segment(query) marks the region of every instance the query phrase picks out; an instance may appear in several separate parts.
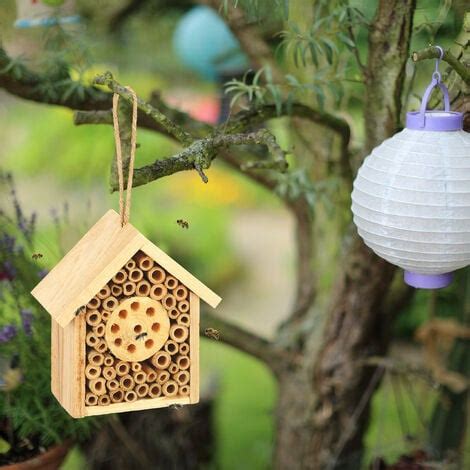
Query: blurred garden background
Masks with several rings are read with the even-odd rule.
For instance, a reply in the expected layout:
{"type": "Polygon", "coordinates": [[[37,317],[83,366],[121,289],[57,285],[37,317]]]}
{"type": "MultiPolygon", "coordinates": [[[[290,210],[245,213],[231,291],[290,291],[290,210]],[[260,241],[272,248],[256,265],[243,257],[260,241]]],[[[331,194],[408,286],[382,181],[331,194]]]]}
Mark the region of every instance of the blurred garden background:
{"type": "MultiPolygon", "coordinates": [[[[209,183],[203,183],[196,171],[181,172],[133,189],[131,223],[224,298],[216,314],[270,341],[276,337],[277,328],[283,323],[296,295],[295,219],[278,197],[217,158],[206,172],[209,183]],[[182,227],[178,220],[187,221],[188,228],[182,227]]],[[[218,118],[222,89],[218,81],[208,80],[186,67],[174,50],[173,35],[180,20],[194,5],[189,1],[77,1],[82,22],[69,27],[15,29],[16,9],[14,0],[0,1],[0,40],[9,56],[38,71],[60,61],[70,64],[70,77],[88,85],[96,74],[111,71],[119,83],[131,85],[140,96],[147,97],[157,90],[165,102],[211,124],[218,118]]],[[[109,176],[114,150],[112,125],[74,125],[73,110],[21,99],[0,89],[0,170],[12,176],[17,197],[25,214],[37,214],[35,242],[29,251],[43,255],[30,261],[36,270],[50,269],[108,208],[118,208],[118,194],[110,192],[109,176]]],[[[201,347],[202,393],[214,394],[215,406],[213,414],[215,458],[211,468],[232,469],[271,469],[275,433],[277,386],[272,372],[260,361],[213,338],[203,337],[201,347]]],[[[396,462],[404,454],[410,455],[429,444],[433,411],[442,397],[442,387],[429,370],[427,374],[405,373],[398,367],[387,369],[372,402],[369,425],[365,437],[364,466],[396,462]]],[[[429,344],[416,338],[418,329],[431,318],[468,320],[470,300],[465,272],[461,272],[452,287],[438,292],[418,291],[390,328],[393,332],[389,360],[420,370],[429,366],[429,344]]],[[[414,16],[411,50],[421,49],[432,43],[450,48],[461,33],[465,1],[418,0],[414,16]]],[[[281,43],[279,32],[309,20],[313,1],[286,1],[287,17],[278,2],[258,1],[260,28],[274,51],[281,43]]],[[[337,112],[352,128],[352,146],[361,147],[365,138],[361,99],[364,92],[357,64],[344,58],[347,78],[340,78],[343,95],[337,112]]],[[[139,129],[136,163],[139,167],[178,152],[178,146],[172,139],[146,129],[139,129]]],[[[314,269],[321,298],[341,266],[331,261],[341,251],[340,236],[323,237],[314,269]]],[[[301,172],[301,161],[295,157],[310,129],[305,125],[303,136],[293,135],[290,120],[282,117],[266,124],[282,148],[288,149],[293,171],[301,172]]],[[[407,109],[415,109],[434,65],[430,60],[415,65],[409,59],[405,72],[409,85],[407,109]]],[[[333,196],[329,204],[320,202],[323,228],[345,224],[351,218],[347,212],[338,213],[333,196]]],[[[306,81],[320,67],[298,66],[288,56],[283,59],[283,69],[306,81]]],[[[350,0],[349,4],[362,13],[365,24],[372,21],[378,5],[374,0],[350,0]]],[[[87,468],[83,450],[77,446],[62,465],[64,469],[87,468]]],[[[357,49],[365,62],[367,55],[367,26],[356,29],[357,49]]],[[[1,210],[7,213],[14,213],[9,185],[2,185],[1,210]]],[[[461,460],[459,465],[470,465],[470,441],[462,435],[461,460]]],[[[446,355],[460,339],[450,337],[443,346],[446,355]]],[[[1,310],[0,326],[8,322],[9,309],[1,310]]],[[[305,103],[316,103],[311,90],[305,91],[305,103]]],[[[468,341],[465,346],[467,366],[459,371],[468,378],[468,341]]],[[[345,56],[354,54],[346,46],[345,56]]],[[[325,75],[324,82],[334,79],[325,75]]]]}

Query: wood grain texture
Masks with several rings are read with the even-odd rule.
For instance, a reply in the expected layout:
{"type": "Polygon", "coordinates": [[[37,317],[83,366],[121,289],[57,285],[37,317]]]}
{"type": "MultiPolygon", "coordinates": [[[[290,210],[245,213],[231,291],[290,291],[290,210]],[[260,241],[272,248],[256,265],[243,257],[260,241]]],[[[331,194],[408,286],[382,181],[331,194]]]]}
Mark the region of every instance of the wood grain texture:
{"type": "Polygon", "coordinates": [[[72,320],[77,309],[88,302],[120,269],[147,240],[130,223],[121,228],[119,215],[111,209],[102,217],[33,290],[32,294],[60,325],[64,327],[72,320]]]}
{"type": "Polygon", "coordinates": [[[190,403],[199,403],[199,381],[200,383],[199,374],[200,374],[199,367],[199,341],[200,343],[199,334],[200,312],[200,300],[198,296],[192,292],[190,294],[190,317],[191,321],[190,330],[190,336],[189,340],[190,344],[190,353],[189,351],[191,365],[190,368],[190,403]]]}
{"type": "Polygon", "coordinates": [[[60,326],[64,327],[73,319],[77,309],[88,303],[93,297],[122,267],[139,249],[152,258],[187,287],[214,308],[220,303],[221,298],[145,237],[129,223],[121,228],[119,215],[113,210],[109,210],[83,237],[33,290],[32,294],[51,315],[60,326]]]}
{"type": "Polygon", "coordinates": [[[86,406],[84,412],[85,416],[90,416],[108,414],[142,410],[166,407],[174,404],[179,405],[186,405],[192,403],[189,397],[174,397],[170,398],[164,397],[157,397],[159,398],[145,399],[140,399],[132,403],[126,402],[116,403],[105,406],[86,406]]]}
{"type": "Polygon", "coordinates": [[[66,328],[61,328],[59,324],[52,319],[51,352],[51,388],[54,395],[61,404],[73,418],[84,417],[85,378],[84,374],[85,362],[85,323],[83,316],[75,318],[66,328]]]}

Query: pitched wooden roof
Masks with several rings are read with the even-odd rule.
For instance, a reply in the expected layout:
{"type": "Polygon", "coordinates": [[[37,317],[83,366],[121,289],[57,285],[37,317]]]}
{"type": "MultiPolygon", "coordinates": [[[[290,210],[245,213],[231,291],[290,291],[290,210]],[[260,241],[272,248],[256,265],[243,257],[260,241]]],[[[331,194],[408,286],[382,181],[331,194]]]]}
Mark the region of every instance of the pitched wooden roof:
{"type": "Polygon", "coordinates": [[[137,251],[141,250],[152,258],[213,308],[220,304],[221,298],[145,237],[129,223],[121,228],[120,217],[114,210],[109,210],[41,281],[33,290],[32,294],[59,324],[64,327],[73,319],[76,311],[93,297],[137,251]]]}

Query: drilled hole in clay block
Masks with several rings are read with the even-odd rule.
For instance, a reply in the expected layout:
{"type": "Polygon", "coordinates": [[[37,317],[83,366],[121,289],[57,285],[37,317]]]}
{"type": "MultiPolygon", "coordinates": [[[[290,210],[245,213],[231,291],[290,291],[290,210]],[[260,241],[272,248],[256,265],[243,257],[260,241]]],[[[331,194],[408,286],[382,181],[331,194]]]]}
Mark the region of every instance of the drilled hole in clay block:
{"type": "Polygon", "coordinates": [[[134,331],[136,334],[140,334],[141,333],[143,329],[141,325],[139,324],[138,324],[134,326],[134,331]]]}
{"type": "Polygon", "coordinates": [[[122,340],[119,338],[117,338],[114,342],[115,346],[120,347],[122,343],[122,340]]]}
{"type": "Polygon", "coordinates": [[[121,319],[125,319],[127,316],[127,311],[125,310],[121,310],[118,315],[121,319]]]}
{"type": "Polygon", "coordinates": [[[145,341],[145,347],[148,349],[152,348],[154,344],[154,341],[151,339],[145,341]]]}
{"type": "Polygon", "coordinates": [[[160,323],[156,322],[157,323],[153,323],[151,329],[152,327],[152,331],[157,332],[160,330],[160,323]]]}
{"type": "Polygon", "coordinates": [[[120,328],[119,329],[119,325],[115,324],[114,323],[111,327],[111,332],[115,334],[119,332],[120,328]]]}
{"type": "Polygon", "coordinates": [[[139,302],[132,302],[131,305],[131,309],[135,311],[139,309],[140,305],[139,302]]]}
{"type": "Polygon", "coordinates": [[[152,307],[150,307],[146,309],[146,314],[149,316],[153,316],[155,313],[155,309],[152,307]]]}
{"type": "Polygon", "coordinates": [[[134,353],[136,350],[136,346],[134,344],[130,344],[127,348],[127,351],[130,353],[134,353]]]}

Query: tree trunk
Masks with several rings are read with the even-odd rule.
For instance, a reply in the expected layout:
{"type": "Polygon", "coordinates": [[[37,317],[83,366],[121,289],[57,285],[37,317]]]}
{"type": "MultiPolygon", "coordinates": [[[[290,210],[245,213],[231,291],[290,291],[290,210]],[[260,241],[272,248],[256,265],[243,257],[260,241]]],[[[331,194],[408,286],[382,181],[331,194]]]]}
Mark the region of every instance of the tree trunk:
{"type": "MultiPolygon", "coordinates": [[[[384,300],[394,276],[395,267],[374,255],[356,235],[350,241],[341,264],[342,272],[332,292],[332,300],[328,309],[320,349],[313,356],[307,348],[310,343],[308,336],[299,352],[302,364],[292,364],[276,372],[279,379],[279,400],[277,412],[277,438],[275,456],[277,467],[281,469],[359,469],[363,450],[363,436],[368,424],[370,401],[383,373],[365,363],[368,357],[387,352],[390,325],[385,325],[385,316],[381,314],[384,300]]],[[[405,65],[408,56],[415,0],[380,0],[371,28],[369,39],[369,55],[366,73],[365,116],[366,138],[364,156],[381,141],[395,133],[399,122],[405,65]]],[[[316,313],[310,312],[311,325],[316,313]]],[[[318,335],[313,327],[309,335],[318,335]]]]}

